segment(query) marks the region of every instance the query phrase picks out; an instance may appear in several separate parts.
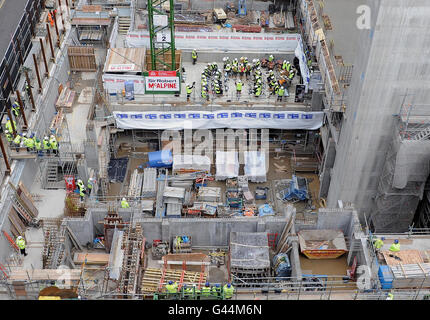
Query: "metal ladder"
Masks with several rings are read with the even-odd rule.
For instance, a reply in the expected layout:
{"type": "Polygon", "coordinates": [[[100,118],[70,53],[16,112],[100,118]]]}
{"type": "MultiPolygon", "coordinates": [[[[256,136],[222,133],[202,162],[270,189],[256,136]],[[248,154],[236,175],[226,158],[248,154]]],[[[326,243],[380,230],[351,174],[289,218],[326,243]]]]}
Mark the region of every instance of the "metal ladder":
{"type": "Polygon", "coordinates": [[[56,183],[58,180],[58,162],[56,161],[48,161],[47,165],[46,174],[46,181],[47,185],[50,183],[56,183]]]}
{"type": "Polygon", "coordinates": [[[421,131],[412,138],[412,140],[416,140],[418,141],[423,140],[429,137],[430,135],[430,127],[427,127],[427,128],[422,131],[421,131]]]}
{"type": "Polygon", "coordinates": [[[15,195],[14,195],[10,197],[14,208],[30,223],[33,219],[26,208],[21,204],[15,195]]]}

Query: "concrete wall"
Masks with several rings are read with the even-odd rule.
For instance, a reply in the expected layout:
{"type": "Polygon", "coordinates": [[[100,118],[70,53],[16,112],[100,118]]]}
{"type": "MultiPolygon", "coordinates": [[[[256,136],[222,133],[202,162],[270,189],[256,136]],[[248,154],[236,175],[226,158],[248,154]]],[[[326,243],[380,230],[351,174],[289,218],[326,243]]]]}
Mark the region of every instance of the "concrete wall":
{"type": "Polygon", "coordinates": [[[361,30],[359,51],[354,66],[349,103],[346,109],[346,116],[342,126],[328,197],[328,206],[334,207],[338,199],[353,202],[360,213],[361,221],[364,213],[368,214],[374,210],[374,204],[372,197],[376,194],[377,186],[389,143],[391,141],[394,122],[393,114],[398,113],[406,92],[412,96],[406,96],[405,103],[426,104],[430,99],[428,84],[430,77],[428,70],[430,64],[424,52],[429,52],[428,30],[430,26],[430,2],[423,0],[370,0],[366,3],[371,9],[371,30],[361,30]]]}

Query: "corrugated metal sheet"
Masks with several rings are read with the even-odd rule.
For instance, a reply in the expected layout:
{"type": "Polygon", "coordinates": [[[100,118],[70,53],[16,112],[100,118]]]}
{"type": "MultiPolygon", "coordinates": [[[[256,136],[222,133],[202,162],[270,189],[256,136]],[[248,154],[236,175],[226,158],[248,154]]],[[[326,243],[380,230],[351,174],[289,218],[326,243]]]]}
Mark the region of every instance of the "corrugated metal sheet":
{"type": "Polygon", "coordinates": [[[141,195],[144,198],[152,198],[156,196],[157,192],[157,179],[156,181],[157,174],[157,170],[154,168],[146,168],[144,169],[143,178],[143,183],[141,195]]]}

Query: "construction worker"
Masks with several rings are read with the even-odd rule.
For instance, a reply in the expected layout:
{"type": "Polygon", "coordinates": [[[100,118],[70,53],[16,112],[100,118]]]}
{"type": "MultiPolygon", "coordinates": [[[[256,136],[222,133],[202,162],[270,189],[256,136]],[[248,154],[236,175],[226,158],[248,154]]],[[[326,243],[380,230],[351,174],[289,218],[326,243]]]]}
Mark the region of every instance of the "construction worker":
{"type": "Polygon", "coordinates": [[[234,288],[230,283],[226,283],[228,284],[224,285],[223,289],[224,295],[226,299],[231,299],[233,296],[234,292],[234,288]]]}
{"type": "Polygon", "coordinates": [[[206,282],[204,287],[201,289],[202,297],[209,297],[211,294],[211,290],[210,283],[208,282],[206,282]]]}
{"type": "Polygon", "coordinates": [[[25,252],[26,244],[25,240],[22,236],[18,236],[16,240],[16,243],[20,250],[20,253],[24,255],[25,256],[27,256],[27,253],[25,252]]]}
{"type": "Polygon", "coordinates": [[[400,251],[400,244],[398,239],[395,239],[393,244],[390,246],[389,251],[395,253],[400,251]]]}
{"type": "Polygon", "coordinates": [[[387,296],[386,300],[394,300],[394,296],[390,291],[387,296]]]}
{"type": "Polygon", "coordinates": [[[193,50],[191,55],[193,60],[193,64],[194,66],[197,60],[197,56],[198,58],[197,54],[196,49],[193,49],[193,50]]]}
{"type": "Polygon", "coordinates": [[[177,292],[178,285],[177,282],[173,282],[172,280],[169,280],[167,286],[166,284],[166,289],[169,296],[175,295],[177,292]]]}
{"type": "Polygon", "coordinates": [[[18,102],[17,101],[14,101],[13,105],[12,103],[12,112],[14,113],[15,117],[18,117],[20,113],[20,106],[18,102]]]}
{"type": "Polygon", "coordinates": [[[77,180],[77,185],[79,190],[80,200],[83,201],[84,201],[85,196],[86,192],[86,191],[83,181],[80,179],[77,180]]]}
{"type": "Polygon", "coordinates": [[[262,87],[260,85],[256,85],[255,88],[255,97],[257,97],[261,96],[262,91],[262,87]]]}
{"type": "Polygon", "coordinates": [[[379,238],[381,239],[377,238],[373,241],[373,244],[376,251],[376,253],[378,253],[380,249],[384,244],[384,242],[382,242],[386,239],[383,237],[379,238]]]}
{"type": "Polygon", "coordinates": [[[34,141],[33,136],[28,137],[30,138],[25,139],[24,143],[27,148],[27,150],[28,152],[32,152],[35,146],[35,142],[34,141]]]}
{"type": "Polygon", "coordinates": [[[121,204],[121,208],[130,208],[130,206],[126,199],[127,198],[122,198],[121,204]]]}
{"type": "Polygon", "coordinates": [[[51,12],[48,12],[48,20],[52,28],[54,25],[54,21],[52,17],[51,12]]]}
{"type": "Polygon", "coordinates": [[[268,61],[271,62],[274,60],[274,56],[272,55],[270,55],[268,61]]]}
{"type": "Polygon", "coordinates": [[[207,89],[204,87],[202,87],[201,95],[203,99],[208,100],[209,100],[209,98],[207,94],[207,89]]]}
{"type": "Polygon", "coordinates": [[[280,87],[279,88],[277,94],[278,95],[277,100],[278,101],[282,102],[282,101],[284,94],[285,90],[283,86],[282,86],[280,87]]]}
{"type": "Polygon", "coordinates": [[[190,99],[190,97],[192,93],[192,91],[194,87],[195,82],[192,82],[194,83],[190,86],[191,85],[187,84],[186,89],[187,99],[187,103],[190,99]]]}
{"type": "Polygon", "coordinates": [[[235,82],[236,86],[237,96],[239,97],[241,93],[243,85],[244,84],[240,81],[242,80],[237,81],[239,82],[235,82]]]}
{"type": "Polygon", "coordinates": [[[49,141],[50,146],[53,151],[54,155],[58,155],[58,143],[54,135],[51,135],[49,141]]]}
{"type": "Polygon", "coordinates": [[[16,152],[19,152],[19,150],[22,138],[22,134],[17,134],[13,141],[14,144],[16,149],[16,152]]]}
{"type": "MultiPolygon", "coordinates": [[[[12,123],[9,117],[7,117],[6,120],[7,120],[5,126],[5,127],[9,132],[13,132],[12,123]]],[[[13,119],[12,122],[13,120],[13,126],[15,129],[16,131],[16,123],[13,119]]]]}
{"type": "Polygon", "coordinates": [[[45,154],[50,154],[51,146],[49,142],[49,140],[48,136],[45,136],[43,142],[43,150],[47,153],[45,154]]]}
{"type": "Polygon", "coordinates": [[[221,288],[220,284],[216,283],[218,284],[215,284],[215,286],[212,286],[212,296],[219,298],[221,297],[221,288]]]}
{"type": "Polygon", "coordinates": [[[39,156],[43,155],[42,150],[42,143],[37,137],[35,141],[35,146],[36,152],[37,152],[39,156]]]}
{"type": "Polygon", "coordinates": [[[183,287],[184,298],[186,299],[190,299],[193,295],[193,289],[192,287],[188,287],[187,284],[184,284],[183,287]]]}
{"type": "Polygon", "coordinates": [[[294,69],[291,69],[289,72],[288,78],[291,82],[292,81],[295,75],[295,73],[294,69]]]}
{"type": "Polygon", "coordinates": [[[6,138],[10,144],[11,144],[13,140],[13,136],[10,132],[9,130],[5,130],[5,134],[6,138]]]}
{"type": "Polygon", "coordinates": [[[93,178],[89,178],[87,183],[87,187],[89,191],[89,195],[90,194],[94,186],[95,179],[93,178]]]}

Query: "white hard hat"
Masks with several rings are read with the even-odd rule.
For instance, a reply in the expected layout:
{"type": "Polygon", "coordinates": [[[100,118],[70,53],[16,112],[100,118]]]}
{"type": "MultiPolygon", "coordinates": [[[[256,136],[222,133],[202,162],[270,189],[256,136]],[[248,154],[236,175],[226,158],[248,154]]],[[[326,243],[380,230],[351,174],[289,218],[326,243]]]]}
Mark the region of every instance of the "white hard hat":
{"type": "Polygon", "coordinates": [[[46,136],[45,135],[44,140],[48,140],[48,137],[46,136]]]}
{"type": "Polygon", "coordinates": [[[22,135],[22,136],[26,136],[26,132],[25,131],[22,135]]]}
{"type": "Polygon", "coordinates": [[[283,63],[284,61],[284,63],[288,61],[284,60],[283,63]]]}
{"type": "Polygon", "coordinates": [[[124,197],[123,196],[122,201],[126,201],[126,198],[124,197]]]}
{"type": "Polygon", "coordinates": [[[19,240],[23,238],[22,236],[18,236],[17,239],[19,240]]]}
{"type": "Polygon", "coordinates": [[[288,60],[287,63],[290,63],[288,60]]]}
{"type": "Polygon", "coordinates": [[[5,130],[6,135],[8,133],[10,132],[7,130],[5,130]]]}
{"type": "Polygon", "coordinates": [[[79,183],[83,181],[80,179],[77,180],[78,184],[79,183]]]}

